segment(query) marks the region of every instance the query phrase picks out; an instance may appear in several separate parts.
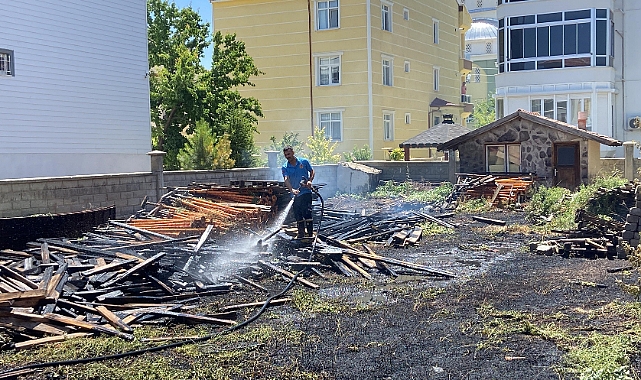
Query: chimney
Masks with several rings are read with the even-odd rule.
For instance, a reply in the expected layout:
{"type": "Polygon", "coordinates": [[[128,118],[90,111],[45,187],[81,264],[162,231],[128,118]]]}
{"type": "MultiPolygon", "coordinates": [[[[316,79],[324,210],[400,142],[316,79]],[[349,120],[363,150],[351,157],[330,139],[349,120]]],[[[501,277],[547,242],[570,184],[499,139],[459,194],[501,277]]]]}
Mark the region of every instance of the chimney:
{"type": "Polygon", "coordinates": [[[578,128],[584,130],[586,130],[587,118],[587,112],[581,111],[579,111],[578,114],[578,128]]]}

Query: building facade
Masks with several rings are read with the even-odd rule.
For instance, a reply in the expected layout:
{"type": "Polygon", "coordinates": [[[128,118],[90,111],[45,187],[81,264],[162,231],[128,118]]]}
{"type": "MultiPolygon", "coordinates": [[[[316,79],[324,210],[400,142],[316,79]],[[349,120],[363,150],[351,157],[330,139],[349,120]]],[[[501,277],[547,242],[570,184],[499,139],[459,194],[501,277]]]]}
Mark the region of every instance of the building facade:
{"type": "Polygon", "coordinates": [[[471,22],[465,8],[455,0],[437,1],[406,0],[402,1],[372,0],[216,0],[212,2],[214,30],[234,34],[246,44],[246,49],[264,75],[254,79],[255,87],[242,89],[244,95],[256,97],[261,103],[265,117],[259,121],[256,145],[267,146],[272,135],[278,140],[287,132],[297,133],[302,141],[312,134],[315,126],[322,128],[327,137],[338,143],[337,151],[343,152],[368,145],[376,159],[384,159],[387,151],[403,141],[440,122],[443,114],[453,113],[457,122],[464,116],[465,108],[460,103],[462,77],[471,70],[471,62],[465,60],[463,54],[463,37],[471,22]],[[429,107],[434,98],[444,99],[455,106],[429,107]]]}
{"type": "MultiPolygon", "coordinates": [[[[635,46],[639,33],[633,21],[641,15],[641,9],[637,1],[611,0],[532,0],[526,1],[500,0],[497,10],[498,22],[498,61],[499,73],[496,79],[497,112],[499,117],[521,108],[574,125],[584,118],[587,129],[620,140],[639,140],[641,136],[641,126],[635,117],[641,115],[641,105],[638,86],[641,79],[641,72],[634,69],[641,53],[635,46]]],[[[605,156],[622,156],[622,149],[603,146],[601,154],[605,156]]]]}
{"type": "Polygon", "coordinates": [[[5,8],[0,14],[1,35],[0,42],[0,179],[150,171],[150,158],[146,155],[151,149],[148,82],[146,75],[148,68],[146,28],[146,2],[142,0],[114,0],[107,3],[95,0],[65,2],[64,7],[55,1],[23,0],[19,5],[5,8]]]}

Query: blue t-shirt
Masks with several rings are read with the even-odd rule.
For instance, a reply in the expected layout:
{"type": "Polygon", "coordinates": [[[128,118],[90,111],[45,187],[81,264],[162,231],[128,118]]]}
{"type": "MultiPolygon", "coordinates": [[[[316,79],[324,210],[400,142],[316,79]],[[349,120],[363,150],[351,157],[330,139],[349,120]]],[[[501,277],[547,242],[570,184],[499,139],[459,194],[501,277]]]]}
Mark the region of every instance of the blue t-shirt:
{"type": "MultiPolygon", "coordinates": [[[[296,165],[291,165],[287,160],[282,167],[282,174],[284,178],[288,177],[289,178],[292,189],[299,189],[301,180],[307,181],[312,171],[311,165],[307,159],[301,158],[297,158],[296,165]]],[[[310,193],[312,191],[308,188],[304,187],[300,190],[300,194],[310,193]]]]}

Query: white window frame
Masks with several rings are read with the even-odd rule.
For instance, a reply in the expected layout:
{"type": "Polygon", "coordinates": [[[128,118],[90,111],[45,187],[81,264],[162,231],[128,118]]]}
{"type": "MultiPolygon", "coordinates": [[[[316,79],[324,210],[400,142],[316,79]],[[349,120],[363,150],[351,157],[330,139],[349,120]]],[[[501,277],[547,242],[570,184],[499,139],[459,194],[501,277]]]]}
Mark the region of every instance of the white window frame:
{"type": "Polygon", "coordinates": [[[405,21],[409,21],[410,13],[409,14],[409,10],[408,8],[404,8],[403,11],[403,18],[405,21]]]}
{"type": "Polygon", "coordinates": [[[394,111],[383,111],[383,141],[394,141],[394,111]]]}
{"type": "Polygon", "coordinates": [[[439,44],[439,27],[440,21],[436,19],[433,19],[433,43],[435,44],[439,44]]]}
{"type": "Polygon", "coordinates": [[[405,113],[405,124],[411,124],[411,113],[405,113]]]}
{"type": "Polygon", "coordinates": [[[513,173],[521,171],[521,144],[489,144],[485,146],[485,159],[486,171],[490,173],[497,173],[508,172],[513,173]],[[498,148],[503,148],[504,162],[501,168],[494,167],[490,169],[489,160],[489,153],[491,147],[498,148]],[[518,154],[518,168],[516,168],[516,171],[510,169],[510,159],[509,153],[515,151],[515,147],[518,154]]]}
{"type": "Polygon", "coordinates": [[[15,76],[14,58],[14,54],[12,50],[0,49],[0,77],[11,77],[15,76]]]}
{"type": "Polygon", "coordinates": [[[409,73],[411,68],[410,66],[410,62],[409,60],[405,60],[404,63],[404,71],[405,73],[409,73]]]}
{"type": "Polygon", "coordinates": [[[480,83],[481,81],[481,71],[480,67],[476,66],[475,68],[474,66],[474,82],[476,83],[480,83]]]}
{"type": "Polygon", "coordinates": [[[324,129],[325,137],[332,141],[339,142],[343,141],[343,118],[344,108],[332,108],[322,109],[323,108],[315,110],[316,116],[317,126],[322,129],[324,129]],[[332,135],[334,131],[333,126],[337,121],[338,134],[340,135],[339,139],[332,138],[332,135]],[[330,119],[323,120],[323,115],[328,115],[330,119]],[[329,123],[330,129],[327,129],[329,123]],[[337,119],[334,118],[338,115],[337,119]]]}
{"type": "Polygon", "coordinates": [[[434,67],[433,70],[433,90],[437,92],[439,91],[440,87],[440,67],[434,67]]]}
{"type": "Polygon", "coordinates": [[[336,29],[340,28],[340,0],[320,0],[315,2],[315,10],[316,30],[318,31],[336,29]],[[336,12],[336,24],[334,27],[330,24],[332,17],[331,18],[332,11],[336,12]],[[327,13],[323,17],[325,20],[327,27],[321,27],[321,12],[325,11],[327,13]],[[326,4],[326,8],[321,8],[319,4],[326,4]],[[332,6],[334,2],[337,5],[332,6]]]}
{"type": "Polygon", "coordinates": [[[342,81],[342,56],[343,52],[328,52],[326,53],[314,54],[316,66],[316,86],[326,87],[327,86],[336,86],[341,85],[342,81]],[[329,67],[329,83],[325,84],[321,84],[321,72],[323,67],[329,67]],[[332,75],[331,68],[334,67],[338,67],[338,82],[334,83],[332,81],[332,75]],[[321,60],[325,59],[329,59],[331,61],[329,63],[325,64],[321,64],[321,60]],[[332,64],[331,62],[332,58],[338,58],[338,64],[332,64]]]}
{"type": "Polygon", "coordinates": [[[382,30],[389,31],[387,32],[392,32],[392,22],[393,8],[392,10],[393,3],[386,1],[381,1],[381,24],[382,30]]]}
{"type": "Polygon", "coordinates": [[[381,59],[382,64],[381,69],[382,67],[382,84],[385,86],[393,86],[394,84],[393,77],[394,79],[393,70],[393,57],[385,55],[382,55],[382,61],[381,59]]]}

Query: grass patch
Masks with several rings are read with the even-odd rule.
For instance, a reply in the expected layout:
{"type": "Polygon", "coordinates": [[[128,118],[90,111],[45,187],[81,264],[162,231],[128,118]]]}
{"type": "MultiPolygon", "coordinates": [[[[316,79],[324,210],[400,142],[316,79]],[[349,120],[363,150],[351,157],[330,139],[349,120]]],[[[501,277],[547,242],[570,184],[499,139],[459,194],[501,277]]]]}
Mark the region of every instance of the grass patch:
{"type": "Polygon", "coordinates": [[[372,198],[402,198],[407,201],[412,201],[424,203],[434,203],[443,202],[447,196],[453,191],[453,185],[447,181],[437,186],[411,181],[407,181],[400,183],[395,183],[392,181],[387,181],[382,185],[378,186],[375,191],[371,192],[369,196],[372,198]]]}
{"type": "Polygon", "coordinates": [[[440,224],[431,222],[425,222],[419,225],[422,229],[422,234],[425,236],[430,236],[450,234],[454,234],[454,229],[446,227],[440,224]]]}
{"type": "Polygon", "coordinates": [[[315,292],[311,292],[304,289],[296,289],[291,293],[292,303],[295,308],[304,313],[338,313],[346,311],[348,309],[344,302],[337,300],[331,300],[326,298],[322,298],[315,292]]]}
{"type": "Polygon", "coordinates": [[[461,213],[476,213],[485,212],[491,210],[492,206],[491,202],[487,199],[482,199],[476,198],[478,199],[466,199],[459,202],[457,206],[455,211],[461,213]]]}

